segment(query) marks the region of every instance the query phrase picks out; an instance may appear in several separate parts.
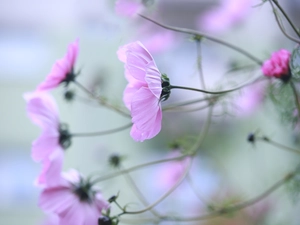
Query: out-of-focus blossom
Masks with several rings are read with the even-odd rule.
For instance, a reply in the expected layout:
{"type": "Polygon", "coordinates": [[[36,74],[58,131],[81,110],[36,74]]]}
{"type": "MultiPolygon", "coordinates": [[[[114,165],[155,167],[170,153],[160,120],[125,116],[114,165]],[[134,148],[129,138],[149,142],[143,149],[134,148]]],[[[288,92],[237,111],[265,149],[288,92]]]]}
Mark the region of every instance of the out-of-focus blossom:
{"type": "Polygon", "coordinates": [[[77,225],[82,225],[97,224],[98,218],[102,215],[101,211],[106,209],[109,207],[109,203],[104,199],[101,193],[93,188],[91,183],[80,176],[78,172],[74,170],[72,170],[67,173],[62,174],[59,184],[51,187],[47,187],[43,190],[39,199],[39,207],[43,209],[45,212],[57,215],[59,218],[59,225],[64,225],[68,224],[77,225]]]}
{"type": "Polygon", "coordinates": [[[134,17],[135,16],[142,11],[144,7],[141,3],[140,1],[134,0],[118,0],[115,5],[115,7],[116,13],[122,16],[130,17],[134,17]]]}
{"type": "Polygon", "coordinates": [[[174,44],[175,38],[174,32],[167,31],[163,31],[161,32],[153,33],[147,36],[148,37],[144,39],[143,43],[144,45],[148,50],[150,52],[153,54],[162,52],[168,49],[169,48],[174,44]]]}
{"type": "Polygon", "coordinates": [[[40,224],[42,225],[59,225],[59,217],[57,215],[53,214],[49,214],[47,218],[43,221],[44,222],[40,224]]]}
{"type": "MultiPolygon", "coordinates": [[[[157,183],[160,187],[164,189],[168,189],[175,185],[178,180],[182,177],[186,168],[188,164],[191,159],[187,157],[181,160],[176,160],[164,163],[159,170],[159,174],[157,174],[157,183]]],[[[170,154],[169,153],[169,158],[173,158],[181,155],[178,151],[175,151],[170,154]]]]}
{"type": "Polygon", "coordinates": [[[237,113],[240,115],[249,115],[252,113],[261,105],[265,98],[267,85],[266,83],[261,82],[259,83],[255,83],[242,89],[240,94],[242,94],[235,100],[235,104],[238,109],[237,113]]]}
{"type": "Polygon", "coordinates": [[[45,92],[24,93],[24,97],[27,103],[27,112],[30,119],[42,129],[42,133],[39,138],[34,141],[32,145],[32,157],[35,161],[42,162],[43,168],[41,173],[37,180],[37,184],[44,185],[48,184],[48,185],[52,184],[56,182],[56,177],[60,175],[63,159],[63,147],[67,147],[70,142],[70,137],[67,130],[62,128],[59,121],[59,115],[57,106],[53,98],[49,93],[45,92]]]}
{"type": "Polygon", "coordinates": [[[232,26],[233,25],[243,20],[247,15],[251,8],[252,0],[222,0],[220,6],[219,6],[208,11],[202,15],[197,19],[197,24],[199,29],[209,32],[222,32],[226,30],[232,26]]]}
{"type": "Polygon", "coordinates": [[[125,63],[125,76],[129,82],[125,90],[123,99],[125,104],[131,112],[133,125],[130,134],[135,141],[143,141],[146,139],[151,139],[159,133],[161,129],[162,111],[160,102],[162,98],[162,76],[157,67],[151,55],[143,45],[139,42],[134,42],[121,47],[117,52],[119,60],[125,63]]]}
{"type": "Polygon", "coordinates": [[[66,86],[75,79],[76,75],[74,71],[74,65],[75,65],[78,54],[79,48],[79,41],[78,39],[71,43],[68,47],[67,54],[61,59],[57,61],[56,62],[52,68],[50,73],[48,74],[46,78],[37,88],[38,91],[41,91],[48,90],[56,88],[59,84],[64,83],[66,84],[66,86]]]}
{"type": "Polygon", "coordinates": [[[279,78],[285,80],[289,78],[290,76],[290,69],[289,64],[291,53],[288,51],[284,49],[279,50],[279,51],[272,53],[271,58],[267,60],[263,63],[262,70],[265,76],[279,78]]]}

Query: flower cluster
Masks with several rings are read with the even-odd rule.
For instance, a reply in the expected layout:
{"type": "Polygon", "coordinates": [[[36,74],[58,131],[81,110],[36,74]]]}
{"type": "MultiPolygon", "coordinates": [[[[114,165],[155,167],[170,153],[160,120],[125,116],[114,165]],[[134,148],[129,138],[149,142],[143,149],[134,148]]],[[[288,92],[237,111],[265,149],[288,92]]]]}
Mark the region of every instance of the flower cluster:
{"type": "Polygon", "coordinates": [[[33,142],[32,147],[32,159],[42,164],[42,170],[36,181],[36,185],[42,188],[42,191],[39,202],[39,206],[47,213],[51,214],[51,224],[60,225],[71,224],[76,225],[97,224],[98,218],[102,216],[101,212],[109,207],[109,203],[103,199],[102,194],[98,191],[94,189],[90,181],[82,178],[77,171],[72,170],[68,173],[62,173],[62,169],[64,156],[64,149],[68,148],[71,144],[71,139],[72,135],[69,133],[67,125],[60,122],[58,108],[54,99],[48,91],[63,83],[67,85],[75,79],[74,67],[78,52],[78,40],[70,44],[67,53],[64,58],[57,61],[45,81],[40,84],[34,92],[23,94],[27,104],[27,113],[31,120],[42,129],[42,133],[38,139],[33,142]]]}

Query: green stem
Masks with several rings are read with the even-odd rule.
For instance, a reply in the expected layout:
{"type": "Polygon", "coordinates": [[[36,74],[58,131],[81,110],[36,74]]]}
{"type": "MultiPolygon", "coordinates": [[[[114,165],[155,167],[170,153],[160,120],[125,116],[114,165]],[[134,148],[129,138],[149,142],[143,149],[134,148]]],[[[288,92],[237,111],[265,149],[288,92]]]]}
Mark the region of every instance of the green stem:
{"type": "Polygon", "coordinates": [[[272,0],[273,2],[279,9],[286,19],[293,29],[295,33],[296,33],[299,38],[300,36],[300,34],[298,30],[287,14],[285,11],[281,6],[277,0],[272,0]]]}
{"type": "Polygon", "coordinates": [[[299,154],[300,154],[300,151],[296,149],[283,145],[272,140],[265,136],[263,137],[256,137],[257,140],[260,140],[268,143],[274,146],[283,150],[289,151],[292,152],[299,154]]]}
{"type": "Polygon", "coordinates": [[[263,63],[262,61],[257,58],[246,51],[240,48],[222,40],[213,37],[197,31],[195,30],[185,28],[175,27],[163,24],[141,14],[139,14],[139,16],[157,25],[166,29],[178,32],[185,33],[198,36],[204,37],[207,39],[223,45],[236,51],[244,55],[255,62],[256,63],[261,66],[263,63]]]}
{"type": "Polygon", "coordinates": [[[110,134],[125,130],[126,129],[132,126],[132,123],[131,123],[129,124],[128,124],[124,126],[116,128],[109,130],[96,132],[84,133],[74,133],[70,135],[73,137],[85,137],[98,136],[110,134]]]}

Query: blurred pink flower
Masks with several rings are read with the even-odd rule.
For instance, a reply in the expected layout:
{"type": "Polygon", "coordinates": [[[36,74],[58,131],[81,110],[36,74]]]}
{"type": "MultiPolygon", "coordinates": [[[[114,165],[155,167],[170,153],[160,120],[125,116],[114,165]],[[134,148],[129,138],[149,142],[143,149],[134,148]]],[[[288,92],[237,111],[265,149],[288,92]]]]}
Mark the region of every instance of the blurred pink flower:
{"type": "Polygon", "coordinates": [[[219,6],[208,11],[202,15],[198,17],[198,28],[209,32],[220,32],[224,31],[233,25],[245,18],[251,7],[252,0],[222,0],[220,6],[219,6]]]}
{"type": "MultiPolygon", "coordinates": [[[[187,157],[185,159],[168,162],[163,164],[159,170],[159,174],[157,174],[157,184],[161,187],[165,189],[168,189],[175,185],[176,182],[182,177],[190,159],[191,158],[187,157]]],[[[178,151],[175,151],[170,154],[169,153],[169,158],[173,158],[181,155],[178,151]]]]}
{"type": "Polygon", "coordinates": [[[143,42],[145,47],[153,54],[162,52],[169,48],[173,45],[175,40],[175,36],[173,32],[167,31],[161,31],[163,32],[158,32],[149,34],[148,33],[147,38],[145,38],[143,42]]]}
{"type": "Polygon", "coordinates": [[[161,131],[162,111],[160,102],[162,91],[162,80],[161,75],[151,55],[140,42],[134,42],[121,47],[117,52],[119,60],[125,63],[125,76],[129,82],[125,90],[123,99],[126,106],[131,112],[133,125],[130,134],[135,141],[143,141],[146,139],[150,139],[157,135],[161,131]]]}
{"type": "Polygon", "coordinates": [[[82,225],[97,224],[98,218],[102,215],[101,211],[109,207],[109,203],[105,200],[100,192],[92,188],[92,184],[87,180],[83,179],[76,170],[72,170],[67,173],[62,174],[60,182],[57,186],[51,187],[47,187],[43,190],[39,199],[39,207],[48,213],[55,214],[59,217],[59,225],[64,225],[68,224],[77,225],[82,225]]]}
{"type": "Polygon", "coordinates": [[[46,80],[41,83],[37,88],[38,91],[49,90],[55,88],[60,84],[64,82],[66,86],[75,79],[76,75],[74,72],[74,67],[77,57],[79,49],[79,41],[78,39],[71,43],[68,47],[67,54],[61,59],[57,61],[56,62],[52,68],[50,73],[47,75],[46,80]]]}
{"type": "Polygon", "coordinates": [[[115,7],[116,13],[122,16],[130,17],[134,17],[135,16],[142,11],[143,7],[143,5],[135,0],[118,0],[115,5],[115,7]]]}
{"type": "Polygon", "coordinates": [[[288,78],[290,77],[290,73],[289,62],[291,54],[290,52],[284,49],[279,50],[279,51],[272,53],[271,58],[267,60],[263,63],[262,70],[265,76],[279,78],[283,79],[288,78]]]}
{"type": "Polygon", "coordinates": [[[261,82],[257,83],[255,83],[242,89],[241,90],[241,94],[235,101],[235,103],[238,108],[238,114],[243,115],[249,115],[255,111],[263,102],[265,98],[267,86],[267,83],[261,82]]]}
{"type": "Polygon", "coordinates": [[[30,119],[42,129],[42,133],[39,138],[34,141],[32,145],[32,157],[35,161],[42,162],[43,168],[41,173],[36,182],[38,185],[54,184],[61,171],[63,159],[63,147],[67,147],[70,143],[70,136],[65,128],[62,129],[62,127],[59,122],[59,115],[57,106],[53,98],[49,93],[45,92],[24,93],[24,97],[27,103],[27,112],[30,119]]]}

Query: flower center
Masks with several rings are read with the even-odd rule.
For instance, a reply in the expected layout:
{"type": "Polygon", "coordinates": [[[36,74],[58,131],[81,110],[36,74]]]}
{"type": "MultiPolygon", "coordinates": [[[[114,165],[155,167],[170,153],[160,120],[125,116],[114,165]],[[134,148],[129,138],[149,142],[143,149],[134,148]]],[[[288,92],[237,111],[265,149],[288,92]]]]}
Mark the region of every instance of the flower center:
{"type": "Polygon", "coordinates": [[[65,77],[61,82],[61,83],[65,83],[66,88],[71,82],[75,81],[75,79],[77,75],[77,74],[74,73],[74,71],[73,66],[71,70],[71,71],[68,72],[65,77]]]}
{"type": "Polygon", "coordinates": [[[164,101],[168,99],[170,95],[171,91],[171,88],[169,79],[166,74],[162,74],[161,79],[162,90],[160,98],[160,101],[164,101]]]}
{"type": "Polygon", "coordinates": [[[80,201],[85,202],[91,202],[93,198],[93,191],[91,189],[91,184],[88,182],[84,182],[82,179],[78,185],[77,187],[75,184],[73,192],[79,197],[80,201]]]}
{"type": "Polygon", "coordinates": [[[59,143],[64,149],[68,149],[66,148],[70,147],[71,143],[71,135],[68,130],[68,126],[65,124],[60,124],[59,129],[59,143]]]}

